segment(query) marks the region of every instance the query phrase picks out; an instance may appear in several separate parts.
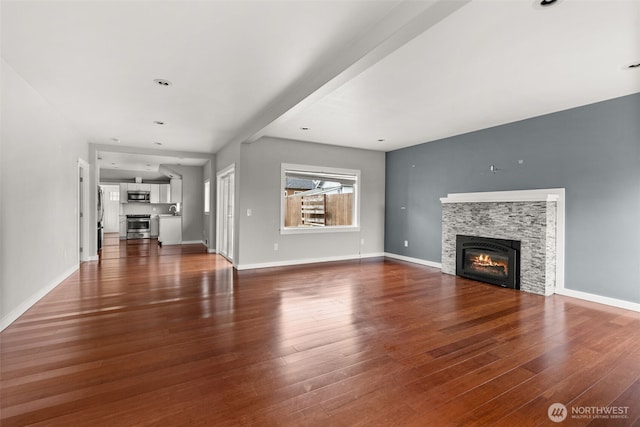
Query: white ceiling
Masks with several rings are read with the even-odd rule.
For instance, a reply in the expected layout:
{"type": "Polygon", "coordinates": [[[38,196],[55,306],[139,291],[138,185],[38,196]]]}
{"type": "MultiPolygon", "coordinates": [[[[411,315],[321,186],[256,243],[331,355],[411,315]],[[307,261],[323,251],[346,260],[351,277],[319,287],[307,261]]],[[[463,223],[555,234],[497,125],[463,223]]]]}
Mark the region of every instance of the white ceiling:
{"type": "Polygon", "coordinates": [[[90,142],[118,147],[212,153],[232,141],[254,141],[265,135],[386,151],[629,94],[640,92],[640,68],[628,69],[628,65],[640,62],[640,1],[561,0],[545,9],[532,0],[416,1],[213,1],[1,1],[2,58],[73,124],[90,142]],[[167,88],[153,83],[157,77],[174,83],[167,88]]]}
{"type": "Polygon", "coordinates": [[[168,176],[160,169],[160,165],[163,165],[169,169],[174,165],[181,166],[202,166],[206,164],[209,159],[178,156],[159,155],[136,153],[130,153],[107,151],[98,151],[98,155],[97,162],[100,166],[102,174],[101,177],[103,181],[114,180],[130,179],[134,177],[140,177],[144,180],[169,180],[168,176]],[[108,169],[108,173],[103,171],[108,169]]]}

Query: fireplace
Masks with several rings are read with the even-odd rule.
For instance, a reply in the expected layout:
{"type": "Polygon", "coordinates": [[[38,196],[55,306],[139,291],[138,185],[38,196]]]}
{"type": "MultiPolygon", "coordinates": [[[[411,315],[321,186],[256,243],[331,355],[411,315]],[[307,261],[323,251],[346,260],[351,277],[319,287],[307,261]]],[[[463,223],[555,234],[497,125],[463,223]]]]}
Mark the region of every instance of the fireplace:
{"type": "Polygon", "coordinates": [[[456,250],[456,235],[492,237],[515,240],[520,242],[518,273],[520,290],[540,295],[552,295],[559,289],[564,289],[565,205],[564,189],[536,189],[528,190],[469,193],[452,193],[441,199],[442,207],[442,273],[457,275],[457,259],[461,259],[456,250]]]}
{"type": "Polygon", "coordinates": [[[520,289],[520,241],[461,235],[456,235],[456,275],[504,287],[515,289],[520,289]]]}

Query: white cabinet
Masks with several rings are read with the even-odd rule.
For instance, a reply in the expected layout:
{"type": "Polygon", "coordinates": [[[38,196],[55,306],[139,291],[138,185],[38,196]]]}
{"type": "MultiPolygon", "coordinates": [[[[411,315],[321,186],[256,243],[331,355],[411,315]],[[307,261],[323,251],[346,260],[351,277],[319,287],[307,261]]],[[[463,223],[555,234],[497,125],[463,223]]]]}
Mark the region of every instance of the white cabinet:
{"type": "Polygon", "coordinates": [[[127,227],[127,219],[125,215],[120,215],[119,218],[119,238],[122,239],[126,239],[127,227]]]}
{"type": "Polygon", "coordinates": [[[160,216],[156,215],[151,217],[150,224],[150,236],[153,237],[158,237],[159,233],[159,217],[160,216]]]}
{"type": "Polygon", "coordinates": [[[161,203],[160,200],[160,185],[158,184],[150,184],[150,203],[152,204],[156,204],[161,203]]]}
{"type": "Polygon", "coordinates": [[[159,184],[159,202],[157,203],[170,203],[170,184],[159,184]]]}
{"type": "Polygon", "coordinates": [[[182,179],[171,179],[170,182],[170,203],[181,203],[182,201],[182,179]]]}
{"type": "Polygon", "coordinates": [[[159,215],[159,229],[158,242],[164,245],[181,244],[182,240],[182,216],[164,215],[159,215]]]}
{"type": "Polygon", "coordinates": [[[128,189],[128,184],[126,183],[120,183],[119,186],[120,189],[119,194],[120,192],[119,197],[120,203],[128,203],[128,199],[127,195],[128,189]]]}
{"type": "Polygon", "coordinates": [[[130,191],[151,191],[151,184],[135,183],[129,183],[127,184],[129,192],[130,191]]]}

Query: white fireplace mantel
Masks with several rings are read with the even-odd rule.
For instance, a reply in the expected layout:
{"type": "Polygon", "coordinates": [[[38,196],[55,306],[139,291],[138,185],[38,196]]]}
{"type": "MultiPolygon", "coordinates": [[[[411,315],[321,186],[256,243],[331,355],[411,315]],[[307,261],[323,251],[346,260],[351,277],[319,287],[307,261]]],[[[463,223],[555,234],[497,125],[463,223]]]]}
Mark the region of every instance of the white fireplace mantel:
{"type": "Polygon", "coordinates": [[[466,193],[451,193],[439,200],[443,203],[468,203],[491,202],[511,202],[534,201],[558,201],[564,198],[565,188],[553,188],[551,189],[517,190],[513,191],[482,192],[466,193]]]}

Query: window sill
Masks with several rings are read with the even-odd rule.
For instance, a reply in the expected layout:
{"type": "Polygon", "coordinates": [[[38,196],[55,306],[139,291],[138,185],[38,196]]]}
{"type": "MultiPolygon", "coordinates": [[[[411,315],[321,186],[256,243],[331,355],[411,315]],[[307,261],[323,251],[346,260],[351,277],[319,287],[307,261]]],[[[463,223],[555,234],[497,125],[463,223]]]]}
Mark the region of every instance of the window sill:
{"type": "Polygon", "coordinates": [[[312,227],[304,228],[302,227],[298,228],[292,227],[280,229],[280,235],[295,234],[307,234],[330,233],[355,232],[360,232],[360,226],[346,226],[342,227],[338,226],[331,227],[312,227]]]}

